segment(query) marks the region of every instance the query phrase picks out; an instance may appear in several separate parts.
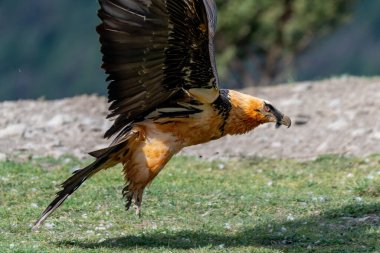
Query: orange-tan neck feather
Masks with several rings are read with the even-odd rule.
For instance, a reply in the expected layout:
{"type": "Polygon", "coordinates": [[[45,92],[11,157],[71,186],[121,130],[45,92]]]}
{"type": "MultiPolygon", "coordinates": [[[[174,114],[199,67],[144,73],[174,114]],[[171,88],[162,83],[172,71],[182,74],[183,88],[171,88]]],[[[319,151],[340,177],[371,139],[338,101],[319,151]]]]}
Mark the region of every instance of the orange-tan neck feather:
{"type": "Polygon", "coordinates": [[[233,135],[238,134],[243,134],[253,129],[259,125],[267,122],[268,121],[262,114],[257,111],[262,109],[264,101],[261,99],[251,96],[235,91],[231,90],[229,94],[232,107],[231,111],[226,123],[225,128],[225,134],[229,134],[233,135]]]}

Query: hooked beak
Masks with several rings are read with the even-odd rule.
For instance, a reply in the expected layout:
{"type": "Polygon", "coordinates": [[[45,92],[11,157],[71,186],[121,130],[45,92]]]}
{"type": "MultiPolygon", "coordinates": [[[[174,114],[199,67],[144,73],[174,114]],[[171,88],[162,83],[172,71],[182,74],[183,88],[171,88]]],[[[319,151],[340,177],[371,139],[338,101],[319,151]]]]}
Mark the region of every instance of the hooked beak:
{"type": "Polygon", "coordinates": [[[266,102],[264,102],[264,108],[261,112],[266,116],[269,122],[275,122],[276,124],[276,128],[278,128],[282,125],[284,125],[288,127],[288,129],[291,125],[291,119],[287,116],[282,113],[270,104],[266,102]]]}
{"type": "Polygon", "coordinates": [[[279,111],[277,109],[273,108],[272,114],[275,122],[276,122],[276,128],[278,128],[282,125],[287,126],[289,128],[291,125],[291,120],[290,118],[279,111]]]}
{"type": "Polygon", "coordinates": [[[291,119],[287,116],[283,115],[279,115],[277,116],[276,114],[276,128],[278,128],[282,125],[287,126],[289,128],[291,125],[291,119]]]}

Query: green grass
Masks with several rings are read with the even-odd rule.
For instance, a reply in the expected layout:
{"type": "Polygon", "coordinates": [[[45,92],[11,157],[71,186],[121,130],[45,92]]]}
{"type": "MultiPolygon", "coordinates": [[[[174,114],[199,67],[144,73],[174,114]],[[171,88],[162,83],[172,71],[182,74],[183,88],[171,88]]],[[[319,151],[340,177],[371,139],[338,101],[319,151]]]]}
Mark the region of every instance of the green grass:
{"type": "Polygon", "coordinates": [[[101,172],[89,180],[59,209],[50,217],[38,232],[31,232],[31,226],[52,198],[60,182],[68,176],[74,167],[85,164],[70,158],[33,160],[27,163],[0,162],[0,252],[269,252],[380,252],[380,155],[374,155],[367,158],[352,158],[333,156],[324,156],[313,161],[303,162],[291,160],[251,159],[209,162],[187,157],[175,157],[147,190],[143,201],[143,216],[141,220],[132,212],[125,212],[121,192],[123,185],[120,167],[101,172]]]}

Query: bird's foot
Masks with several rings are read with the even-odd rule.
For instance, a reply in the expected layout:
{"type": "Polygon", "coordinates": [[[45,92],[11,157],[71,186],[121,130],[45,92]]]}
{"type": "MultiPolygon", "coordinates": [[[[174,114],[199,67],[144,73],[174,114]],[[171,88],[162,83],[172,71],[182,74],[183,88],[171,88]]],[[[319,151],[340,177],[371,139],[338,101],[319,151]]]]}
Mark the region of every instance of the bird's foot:
{"type": "Polygon", "coordinates": [[[142,199],[143,191],[145,190],[141,189],[139,190],[134,192],[133,196],[133,200],[134,206],[136,210],[136,215],[138,215],[141,219],[141,211],[142,199]]]}
{"type": "Polygon", "coordinates": [[[126,200],[126,202],[125,206],[126,210],[129,210],[132,204],[136,210],[136,215],[138,215],[141,219],[141,211],[142,201],[142,197],[144,190],[144,189],[133,190],[129,189],[131,188],[129,185],[125,187],[122,192],[123,196],[126,200]]]}

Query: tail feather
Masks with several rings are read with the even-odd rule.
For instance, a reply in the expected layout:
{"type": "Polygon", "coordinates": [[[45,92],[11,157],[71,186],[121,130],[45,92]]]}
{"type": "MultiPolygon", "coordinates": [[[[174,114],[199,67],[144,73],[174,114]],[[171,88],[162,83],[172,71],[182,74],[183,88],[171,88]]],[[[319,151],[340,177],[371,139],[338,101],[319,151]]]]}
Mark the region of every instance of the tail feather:
{"type": "Polygon", "coordinates": [[[35,230],[47,219],[49,215],[57,209],[70,195],[80,187],[85,180],[89,178],[93,175],[101,170],[114,166],[118,162],[112,161],[111,154],[115,153],[125,146],[125,143],[121,143],[117,145],[112,147],[111,147],[99,157],[93,163],[82,169],[75,171],[72,176],[62,183],[61,185],[63,189],[56,193],[56,197],[49,205],[44,211],[33,227],[33,230],[35,230]]]}

